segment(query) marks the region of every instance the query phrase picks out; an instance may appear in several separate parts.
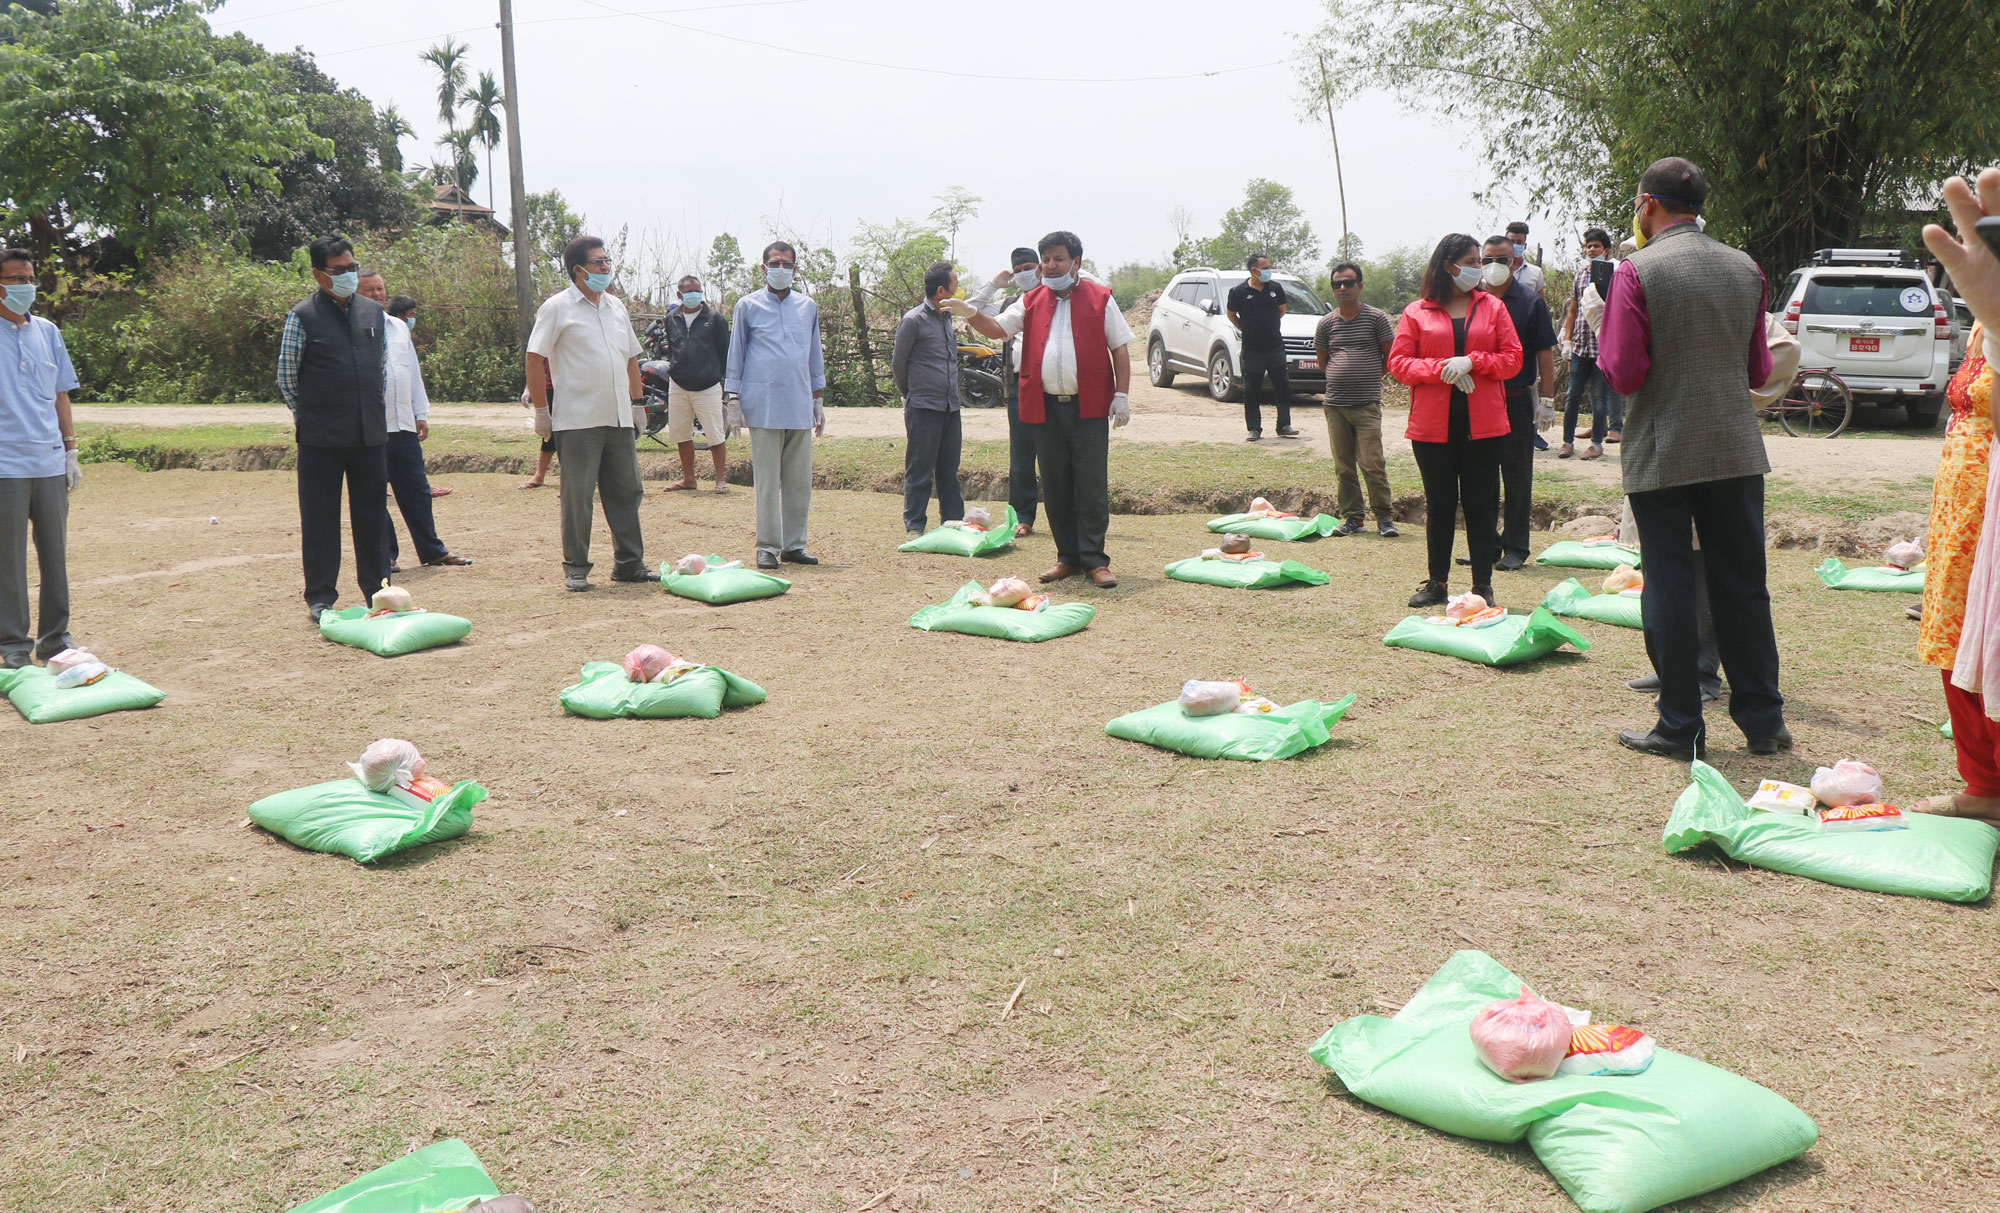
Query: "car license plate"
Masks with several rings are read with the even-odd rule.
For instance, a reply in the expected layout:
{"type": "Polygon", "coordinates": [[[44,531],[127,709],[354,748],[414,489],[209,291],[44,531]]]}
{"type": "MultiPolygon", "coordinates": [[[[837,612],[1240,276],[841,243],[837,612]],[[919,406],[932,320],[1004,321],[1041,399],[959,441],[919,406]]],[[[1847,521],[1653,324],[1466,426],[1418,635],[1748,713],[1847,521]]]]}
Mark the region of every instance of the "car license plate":
{"type": "Polygon", "coordinates": [[[1867,337],[1849,336],[1848,341],[1848,348],[1850,353],[1880,353],[1880,337],[1867,337]]]}
{"type": "Polygon", "coordinates": [[[1316,360],[1303,360],[1297,363],[1298,369],[1302,371],[1316,371],[1320,369],[1320,363],[1316,360]]]}

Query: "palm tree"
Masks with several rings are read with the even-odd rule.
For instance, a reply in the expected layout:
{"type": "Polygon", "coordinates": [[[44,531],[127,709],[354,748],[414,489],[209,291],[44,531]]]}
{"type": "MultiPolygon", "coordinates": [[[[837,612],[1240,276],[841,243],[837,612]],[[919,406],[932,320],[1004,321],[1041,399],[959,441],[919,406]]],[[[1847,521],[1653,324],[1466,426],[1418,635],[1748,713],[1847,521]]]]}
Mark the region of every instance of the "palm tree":
{"type": "Polygon", "coordinates": [[[457,106],[464,93],[466,77],[465,59],[469,52],[469,45],[448,37],[443,44],[430,47],[421,56],[422,60],[434,66],[440,74],[438,90],[439,116],[449,130],[456,130],[457,106]]]}
{"type": "Polygon", "coordinates": [[[452,183],[458,187],[461,197],[467,196],[478,175],[478,162],[473,149],[475,138],[473,131],[456,129],[437,139],[438,146],[446,148],[450,155],[448,172],[452,183]]]}
{"type": "Polygon", "coordinates": [[[378,125],[384,142],[378,150],[378,158],[384,171],[400,173],[403,167],[400,140],[415,136],[415,130],[392,103],[383,109],[378,116],[378,125]]]}
{"type": "Polygon", "coordinates": [[[493,150],[502,137],[501,114],[505,104],[504,95],[491,71],[481,71],[476,87],[464,93],[463,98],[470,108],[469,131],[486,150],[489,185],[489,210],[494,206],[494,179],[491,162],[493,150]]]}

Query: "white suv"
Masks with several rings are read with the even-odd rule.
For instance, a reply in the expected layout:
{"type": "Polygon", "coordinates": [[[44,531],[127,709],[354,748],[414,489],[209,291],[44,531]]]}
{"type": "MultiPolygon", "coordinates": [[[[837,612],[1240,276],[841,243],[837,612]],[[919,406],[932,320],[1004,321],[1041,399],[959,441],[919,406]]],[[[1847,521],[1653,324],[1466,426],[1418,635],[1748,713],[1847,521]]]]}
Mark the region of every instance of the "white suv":
{"type": "MultiPolygon", "coordinates": [[[[1154,304],[1147,339],[1147,361],[1150,381],[1156,387],[1170,387],[1178,371],[1206,375],[1211,396],[1218,401],[1232,402],[1242,399],[1240,335],[1225,314],[1228,292],[1248,280],[1247,270],[1224,271],[1204,267],[1186,270],[1174,277],[1154,304]]],[[[1293,395],[1313,395],[1322,389],[1324,381],[1313,337],[1318,321],[1329,309],[1300,278],[1280,271],[1273,276],[1287,294],[1287,310],[1281,325],[1293,395]]]]}
{"type": "Polygon", "coordinates": [[[1800,340],[1800,369],[1829,369],[1845,381],[1859,403],[1904,408],[1909,425],[1924,430],[1936,425],[1955,359],[1955,346],[1962,336],[1952,297],[1931,282],[1917,261],[1896,249],[1823,249],[1790,275],[1773,295],[1771,309],[1800,340]]]}

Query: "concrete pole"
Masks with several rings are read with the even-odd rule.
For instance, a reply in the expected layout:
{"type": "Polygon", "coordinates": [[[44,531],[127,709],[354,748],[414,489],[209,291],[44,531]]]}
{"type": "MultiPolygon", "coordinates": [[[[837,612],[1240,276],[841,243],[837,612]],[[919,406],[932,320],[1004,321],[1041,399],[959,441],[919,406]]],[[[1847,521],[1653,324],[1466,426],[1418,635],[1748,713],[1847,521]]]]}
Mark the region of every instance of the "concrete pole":
{"type": "Polygon", "coordinates": [[[499,0],[504,99],[510,180],[511,222],[514,247],[514,263],[518,326],[521,345],[525,349],[538,302],[534,299],[520,128],[517,78],[515,64],[512,0],[499,0]]]}

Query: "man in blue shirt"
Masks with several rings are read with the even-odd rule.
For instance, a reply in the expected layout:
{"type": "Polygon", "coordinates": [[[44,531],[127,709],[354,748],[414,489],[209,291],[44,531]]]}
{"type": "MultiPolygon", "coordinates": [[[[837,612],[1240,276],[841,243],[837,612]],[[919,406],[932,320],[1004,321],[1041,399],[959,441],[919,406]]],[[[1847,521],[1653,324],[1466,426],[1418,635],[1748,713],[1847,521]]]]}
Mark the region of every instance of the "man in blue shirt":
{"type": "Polygon", "coordinates": [[[756,558],[759,569],[776,569],[781,561],[811,566],[819,561],[805,551],[811,488],[811,446],[814,435],[824,435],[824,356],[816,303],[794,289],[796,251],[785,241],[773,241],[762,254],[766,288],[741,297],[735,307],[723,386],[728,428],[750,428],[756,525],[756,558]]]}
{"type": "Polygon", "coordinates": [[[0,249],[0,432],[0,666],[18,669],[73,647],[68,628],[70,607],[66,568],[67,496],[81,481],[68,393],[79,386],[59,329],[49,320],[29,314],[38,288],[32,253],[21,249],[0,249]],[[27,543],[32,532],[40,580],[38,629],[31,635],[28,592],[27,543]]]}

